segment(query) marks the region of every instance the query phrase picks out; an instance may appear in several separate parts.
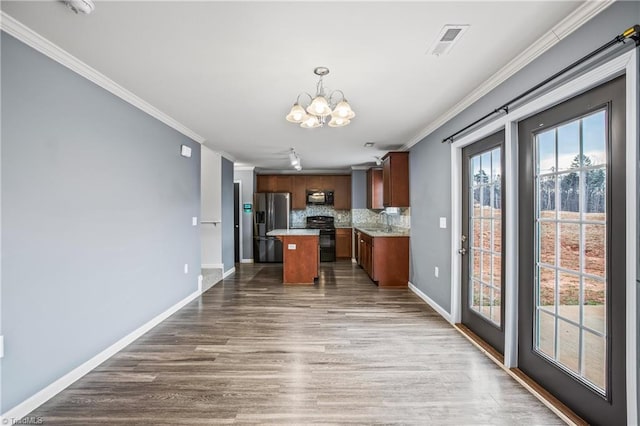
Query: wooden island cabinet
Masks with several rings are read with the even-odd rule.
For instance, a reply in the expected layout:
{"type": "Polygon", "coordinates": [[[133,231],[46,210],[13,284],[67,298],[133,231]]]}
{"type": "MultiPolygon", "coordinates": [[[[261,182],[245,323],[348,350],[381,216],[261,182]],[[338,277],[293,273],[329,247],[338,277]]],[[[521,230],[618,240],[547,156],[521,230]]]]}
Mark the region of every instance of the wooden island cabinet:
{"type": "Polygon", "coordinates": [[[274,236],[282,241],[283,251],[283,284],[314,284],[319,275],[319,230],[303,229],[276,229],[267,233],[267,236],[274,236]]]}

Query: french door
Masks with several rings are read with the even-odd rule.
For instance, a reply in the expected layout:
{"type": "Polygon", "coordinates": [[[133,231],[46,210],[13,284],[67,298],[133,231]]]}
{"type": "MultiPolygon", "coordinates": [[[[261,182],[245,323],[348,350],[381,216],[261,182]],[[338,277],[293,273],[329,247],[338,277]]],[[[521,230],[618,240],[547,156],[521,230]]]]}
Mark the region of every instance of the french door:
{"type": "Polygon", "coordinates": [[[626,424],[625,356],[625,81],[623,76],[540,113],[519,123],[519,294],[518,367],[591,424],[626,424]]]}
{"type": "Polygon", "coordinates": [[[502,354],[504,350],[504,270],[503,266],[504,204],[504,179],[502,171],[504,167],[504,148],[505,132],[501,131],[465,147],[462,151],[462,233],[459,253],[462,257],[462,294],[461,319],[463,324],[502,354]]]}

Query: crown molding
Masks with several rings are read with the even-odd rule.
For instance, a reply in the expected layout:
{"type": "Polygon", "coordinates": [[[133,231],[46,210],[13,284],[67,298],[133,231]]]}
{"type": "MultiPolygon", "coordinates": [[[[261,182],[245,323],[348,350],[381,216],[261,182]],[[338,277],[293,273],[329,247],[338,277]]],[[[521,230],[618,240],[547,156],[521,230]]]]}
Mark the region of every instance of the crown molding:
{"type": "Polygon", "coordinates": [[[206,139],[142,99],[91,67],[9,15],[5,11],[0,11],[0,29],[10,35],[71,70],[153,117],[198,143],[203,144],[206,139]]]}
{"type": "Polygon", "coordinates": [[[615,0],[588,0],[552,28],[498,71],[450,109],[438,117],[421,130],[403,146],[403,150],[409,149],[480,99],[548,50],[581,26],[615,2],[615,0]]]}
{"type": "Polygon", "coordinates": [[[234,171],[254,171],[255,167],[256,166],[244,165],[235,165],[238,163],[234,164],[234,171]]]}
{"type": "Polygon", "coordinates": [[[256,174],[273,174],[296,175],[311,175],[315,174],[326,175],[340,175],[351,174],[351,168],[343,169],[304,169],[300,171],[296,171],[295,169],[278,169],[256,168],[256,174]]]}

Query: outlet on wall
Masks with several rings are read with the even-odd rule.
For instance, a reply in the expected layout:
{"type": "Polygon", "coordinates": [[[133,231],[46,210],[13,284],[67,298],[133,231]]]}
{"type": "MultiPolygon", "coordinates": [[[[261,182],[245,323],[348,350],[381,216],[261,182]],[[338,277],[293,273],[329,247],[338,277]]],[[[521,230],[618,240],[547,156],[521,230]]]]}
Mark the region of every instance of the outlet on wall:
{"type": "Polygon", "coordinates": [[[184,264],[184,273],[187,274],[188,274],[189,269],[189,265],[188,264],[184,264]]]}
{"type": "Polygon", "coordinates": [[[437,279],[439,276],[439,268],[436,266],[434,269],[434,275],[437,279]]]}
{"type": "Polygon", "coordinates": [[[192,226],[197,226],[198,222],[198,218],[196,217],[192,217],[192,226]]]}
{"type": "Polygon", "coordinates": [[[439,224],[440,228],[444,228],[443,229],[447,227],[446,221],[446,217],[440,217],[439,220],[439,224]]]}

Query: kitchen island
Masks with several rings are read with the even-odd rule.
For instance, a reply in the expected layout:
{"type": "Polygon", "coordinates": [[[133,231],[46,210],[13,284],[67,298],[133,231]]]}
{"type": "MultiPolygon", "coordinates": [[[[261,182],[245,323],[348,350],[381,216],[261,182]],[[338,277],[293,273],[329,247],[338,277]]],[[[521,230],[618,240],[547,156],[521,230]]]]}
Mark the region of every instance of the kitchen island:
{"type": "Polygon", "coordinates": [[[316,229],[276,229],[267,233],[267,236],[274,236],[282,241],[283,251],[283,284],[314,284],[315,280],[319,275],[319,235],[320,231],[316,229]]]}

